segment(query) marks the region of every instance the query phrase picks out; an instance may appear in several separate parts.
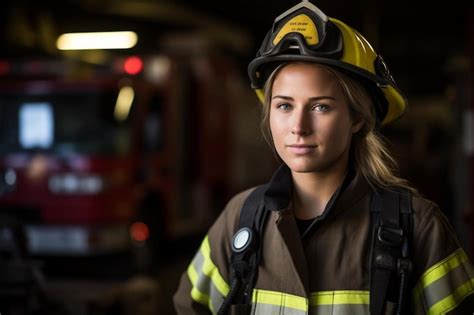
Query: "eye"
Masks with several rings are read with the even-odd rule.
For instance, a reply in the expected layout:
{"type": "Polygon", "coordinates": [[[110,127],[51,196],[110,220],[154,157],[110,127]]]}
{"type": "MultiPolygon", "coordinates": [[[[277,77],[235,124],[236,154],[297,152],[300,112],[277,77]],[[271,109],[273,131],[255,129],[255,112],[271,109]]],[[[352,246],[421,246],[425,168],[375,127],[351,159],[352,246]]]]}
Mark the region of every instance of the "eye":
{"type": "Polygon", "coordinates": [[[328,105],[324,104],[315,104],[312,109],[315,111],[320,112],[326,112],[331,108],[328,105]]]}
{"type": "Polygon", "coordinates": [[[291,105],[287,103],[280,103],[281,104],[277,104],[276,108],[277,106],[278,109],[286,111],[291,109],[291,105]]]}

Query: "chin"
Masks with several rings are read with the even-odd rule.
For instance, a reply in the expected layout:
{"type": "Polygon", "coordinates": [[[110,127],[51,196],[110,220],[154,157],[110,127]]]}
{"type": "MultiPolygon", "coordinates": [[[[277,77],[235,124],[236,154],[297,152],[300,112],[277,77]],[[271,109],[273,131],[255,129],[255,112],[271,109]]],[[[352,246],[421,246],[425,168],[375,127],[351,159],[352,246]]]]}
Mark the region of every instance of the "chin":
{"type": "Polygon", "coordinates": [[[286,163],[289,168],[294,172],[301,173],[319,172],[327,168],[322,165],[317,165],[320,163],[314,163],[314,161],[311,162],[313,163],[304,163],[291,161],[288,163],[286,163]]]}
{"type": "Polygon", "coordinates": [[[291,159],[283,160],[286,164],[293,172],[302,173],[312,173],[310,172],[320,173],[329,171],[335,168],[339,163],[340,165],[341,160],[336,158],[332,159],[317,159],[313,157],[309,158],[303,158],[291,159]]]}

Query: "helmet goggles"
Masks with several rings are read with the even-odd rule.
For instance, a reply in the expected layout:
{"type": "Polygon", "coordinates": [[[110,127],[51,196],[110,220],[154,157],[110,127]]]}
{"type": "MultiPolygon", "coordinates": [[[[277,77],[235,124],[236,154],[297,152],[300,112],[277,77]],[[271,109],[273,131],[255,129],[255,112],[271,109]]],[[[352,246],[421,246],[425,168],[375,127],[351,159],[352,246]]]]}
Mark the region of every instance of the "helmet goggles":
{"type": "Polygon", "coordinates": [[[303,1],[276,18],[271,30],[267,34],[254,60],[249,64],[248,71],[252,86],[263,103],[263,88],[267,79],[277,66],[285,62],[298,61],[315,62],[331,66],[355,78],[367,88],[374,99],[376,114],[379,121],[383,124],[387,123],[401,116],[406,106],[406,99],[398,89],[393,78],[381,56],[377,55],[366,39],[356,31],[342,22],[328,17],[309,1],[303,1]]]}

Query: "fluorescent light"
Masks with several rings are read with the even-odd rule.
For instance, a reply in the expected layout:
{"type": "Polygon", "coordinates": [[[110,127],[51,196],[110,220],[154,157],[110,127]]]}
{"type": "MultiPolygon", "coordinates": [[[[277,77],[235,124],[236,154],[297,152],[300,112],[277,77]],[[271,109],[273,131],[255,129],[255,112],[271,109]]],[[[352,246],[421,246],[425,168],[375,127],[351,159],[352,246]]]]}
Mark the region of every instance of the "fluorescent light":
{"type": "Polygon", "coordinates": [[[117,121],[121,122],[127,119],[133,102],[134,96],[134,91],[132,87],[128,86],[125,86],[120,89],[117,99],[114,112],[114,116],[117,121]]]}
{"type": "Polygon", "coordinates": [[[57,48],[61,50],[77,50],[100,49],[126,49],[134,47],[137,43],[138,37],[136,33],[131,31],[122,31],[118,32],[100,32],[78,33],[66,33],[59,36],[57,40],[57,48]]]}

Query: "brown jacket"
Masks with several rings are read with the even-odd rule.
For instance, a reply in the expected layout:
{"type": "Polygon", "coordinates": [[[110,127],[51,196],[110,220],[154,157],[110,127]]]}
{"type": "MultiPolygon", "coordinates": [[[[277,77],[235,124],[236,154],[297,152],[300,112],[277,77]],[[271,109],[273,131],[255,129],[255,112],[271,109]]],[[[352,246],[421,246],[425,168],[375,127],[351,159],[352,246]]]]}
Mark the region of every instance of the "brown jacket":
{"type": "MultiPolygon", "coordinates": [[[[283,165],[275,174],[265,194],[265,206],[270,212],[264,227],[262,254],[252,298],[252,314],[369,314],[369,275],[372,234],[370,208],[372,190],[362,175],[358,174],[347,180],[339,195],[333,196],[334,201],[315,222],[308,233],[301,237],[290,205],[291,195],[291,172],[283,165]]],[[[437,206],[430,201],[417,197],[412,197],[413,221],[413,236],[411,244],[411,255],[414,266],[413,277],[413,314],[471,314],[474,308],[474,274],[472,265],[456,239],[454,232],[437,206]]],[[[243,204],[251,189],[237,195],[231,200],[209,231],[194,259],[182,277],[179,287],[173,299],[178,314],[215,314],[229,291],[229,258],[231,254],[231,240],[238,226],[239,216],[243,204]]],[[[394,314],[393,305],[387,304],[386,314],[394,314]]]]}

